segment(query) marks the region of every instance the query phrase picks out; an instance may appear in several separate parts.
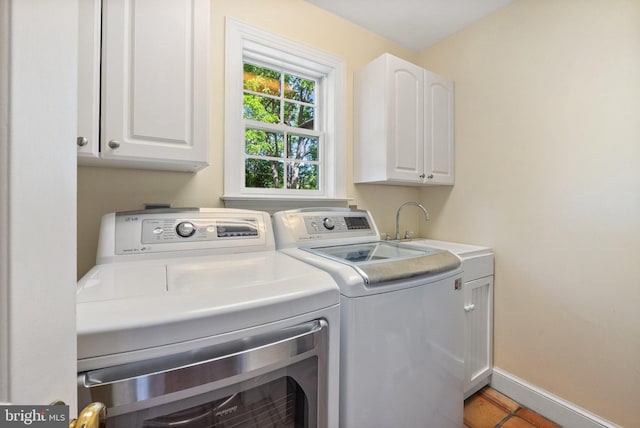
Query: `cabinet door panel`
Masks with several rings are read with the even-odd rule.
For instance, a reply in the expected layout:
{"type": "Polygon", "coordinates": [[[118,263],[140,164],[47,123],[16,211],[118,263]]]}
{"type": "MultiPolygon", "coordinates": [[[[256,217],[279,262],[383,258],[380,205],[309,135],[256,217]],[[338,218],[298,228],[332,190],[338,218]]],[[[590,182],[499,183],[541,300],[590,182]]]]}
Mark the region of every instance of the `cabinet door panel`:
{"type": "Polygon", "coordinates": [[[453,83],[429,71],[425,71],[425,153],[425,172],[430,182],[441,184],[454,184],[454,111],[453,104],[454,100],[453,83]]]}
{"type": "Polygon", "coordinates": [[[162,6],[157,6],[157,0],[136,0],[131,5],[131,32],[129,65],[125,69],[126,79],[133,84],[127,89],[132,108],[128,115],[131,125],[131,136],[142,139],[163,140],[170,144],[183,145],[189,144],[191,138],[188,120],[192,94],[189,89],[193,84],[191,52],[185,48],[193,43],[191,31],[190,10],[182,0],[163,1],[162,6]]]}
{"type": "Polygon", "coordinates": [[[103,3],[103,27],[102,50],[103,57],[101,143],[102,156],[106,158],[125,158],[144,161],[167,161],[192,165],[206,163],[208,146],[207,115],[208,90],[206,64],[201,64],[208,59],[208,34],[209,5],[207,0],[165,0],[160,7],[156,0],[110,0],[103,3]]]}
{"type": "Polygon", "coordinates": [[[389,57],[388,74],[390,79],[389,86],[391,106],[390,116],[391,122],[389,129],[390,134],[389,138],[392,143],[388,145],[389,155],[388,176],[393,179],[419,182],[423,171],[424,107],[423,95],[424,89],[423,70],[419,67],[393,57],[389,57]]]}
{"type": "Polygon", "coordinates": [[[78,137],[78,156],[82,158],[97,159],[99,155],[99,140],[100,84],[100,46],[101,28],[100,24],[101,6],[101,0],[83,0],[78,2],[79,19],[78,26],[78,137]]]}
{"type": "Polygon", "coordinates": [[[492,310],[493,276],[470,281],[465,283],[465,346],[464,353],[465,375],[464,389],[466,393],[474,389],[477,385],[486,381],[491,373],[492,367],[492,310]]]}

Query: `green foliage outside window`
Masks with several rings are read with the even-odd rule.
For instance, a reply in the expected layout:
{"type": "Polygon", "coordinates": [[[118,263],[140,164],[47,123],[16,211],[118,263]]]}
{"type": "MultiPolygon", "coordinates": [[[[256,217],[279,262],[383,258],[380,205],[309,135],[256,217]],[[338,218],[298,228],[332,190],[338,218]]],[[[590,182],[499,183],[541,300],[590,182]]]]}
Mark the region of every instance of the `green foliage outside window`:
{"type": "Polygon", "coordinates": [[[244,74],[243,115],[245,119],[262,123],[263,125],[252,124],[245,127],[245,186],[251,188],[276,188],[317,190],[319,186],[319,146],[320,140],[316,133],[310,134],[307,130],[315,131],[316,95],[316,82],[283,72],[245,63],[244,74]]]}

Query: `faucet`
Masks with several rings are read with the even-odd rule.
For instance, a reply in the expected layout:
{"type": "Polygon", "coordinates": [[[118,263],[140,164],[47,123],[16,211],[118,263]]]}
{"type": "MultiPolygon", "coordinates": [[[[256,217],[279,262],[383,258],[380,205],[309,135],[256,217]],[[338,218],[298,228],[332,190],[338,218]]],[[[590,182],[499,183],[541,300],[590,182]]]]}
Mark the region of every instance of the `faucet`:
{"type": "Polygon", "coordinates": [[[396,228],[395,239],[398,240],[400,239],[399,223],[400,213],[403,208],[408,205],[411,205],[416,206],[422,210],[424,214],[425,218],[425,221],[429,221],[430,219],[429,215],[425,207],[422,205],[416,202],[406,202],[399,207],[397,211],[396,218],[396,228]]]}

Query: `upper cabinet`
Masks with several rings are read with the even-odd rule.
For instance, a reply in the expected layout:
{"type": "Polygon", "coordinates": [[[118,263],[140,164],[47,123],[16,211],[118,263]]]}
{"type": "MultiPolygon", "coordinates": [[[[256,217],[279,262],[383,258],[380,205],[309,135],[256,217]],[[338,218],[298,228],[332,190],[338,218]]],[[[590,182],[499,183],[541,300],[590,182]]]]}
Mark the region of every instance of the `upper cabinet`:
{"type": "Polygon", "coordinates": [[[78,114],[78,158],[80,164],[189,171],[196,171],[208,165],[209,131],[209,40],[210,0],[164,0],[161,7],[155,0],[80,0],[80,20],[78,114]]]}
{"type": "Polygon", "coordinates": [[[416,65],[389,54],[383,54],[354,75],[354,137],[354,182],[359,183],[372,183],[405,185],[454,184],[453,83],[416,65]]]}

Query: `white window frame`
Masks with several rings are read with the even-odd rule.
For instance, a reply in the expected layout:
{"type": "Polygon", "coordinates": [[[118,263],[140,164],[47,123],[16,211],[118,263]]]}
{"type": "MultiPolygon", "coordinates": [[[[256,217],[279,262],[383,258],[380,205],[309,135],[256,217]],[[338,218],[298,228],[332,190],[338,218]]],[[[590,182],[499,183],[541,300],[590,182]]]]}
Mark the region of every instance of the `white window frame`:
{"type": "Polygon", "coordinates": [[[226,22],[225,85],[225,150],[224,199],[227,206],[236,201],[258,201],[267,199],[278,202],[283,208],[287,208],[285,201],[296,201],[298,206],[305,206],[299,202],[308,201],[317,206],[318,200],[343,202],[347,200],[345,186],[346,153],[345,110],[345,64],[341,59],[308,46],[256,28],[227,17],[226,22]],[[245,188],[244,147],[246,121],[243,117],[243,65],[245,61],[276,65],[308,77],[310,69],[314,71],[315,78],[321,79],[320,90],[316,95],[320,101],[320,108],[315,114],[324,129],[322,133],[320,150],[321,162],[319,190],[271,189],[245,188]]]}

